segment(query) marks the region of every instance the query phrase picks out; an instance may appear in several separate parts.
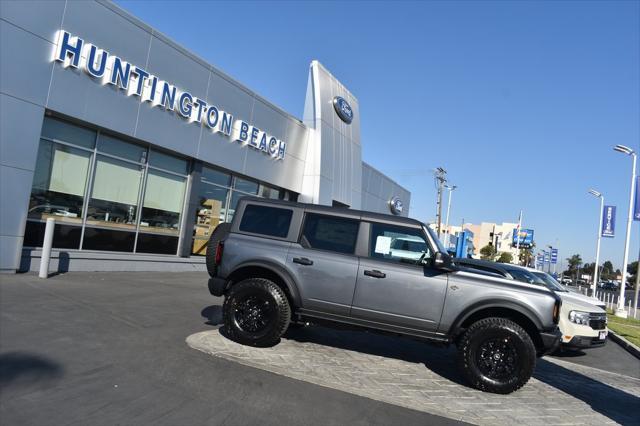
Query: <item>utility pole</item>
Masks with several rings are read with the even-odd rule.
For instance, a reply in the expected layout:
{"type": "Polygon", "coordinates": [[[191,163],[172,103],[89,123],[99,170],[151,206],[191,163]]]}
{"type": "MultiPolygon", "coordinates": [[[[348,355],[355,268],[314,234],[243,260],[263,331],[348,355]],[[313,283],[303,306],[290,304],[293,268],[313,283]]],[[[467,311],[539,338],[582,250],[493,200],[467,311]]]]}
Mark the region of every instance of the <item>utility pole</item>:
{"type": "Polygon", "coordinates": [[[434,175],[436,181],[437,189],[437,216],[436,220],[437,224],[437,230],[438,238],[442,237],[441,236],[442,212],[442,195],[444,186],[447,182],[446,175],[446,171],[443,167],[438,167],[435,172],[434,175]]]}

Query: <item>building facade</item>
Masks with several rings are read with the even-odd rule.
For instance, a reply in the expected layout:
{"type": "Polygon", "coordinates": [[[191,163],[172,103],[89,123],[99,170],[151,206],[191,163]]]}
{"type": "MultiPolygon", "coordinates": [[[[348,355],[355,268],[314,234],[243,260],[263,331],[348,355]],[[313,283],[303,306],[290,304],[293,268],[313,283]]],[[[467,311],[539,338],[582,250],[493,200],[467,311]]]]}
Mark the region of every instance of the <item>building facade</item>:
{"type": "Polygon", "coordinates": [[[301,120],[284,111],[112,3],[103,1],[54,1],[0,2],[0,271],[37,269],[47,217],[55,219],[53,267],[62,270],[201,270],[208,236],[219,223],[231,221],[238,198],[248,195],[286,199],[408,216],[411,193],[363,161],[358,99],[317,61],[311,62],[303,116],[301,120]]]}

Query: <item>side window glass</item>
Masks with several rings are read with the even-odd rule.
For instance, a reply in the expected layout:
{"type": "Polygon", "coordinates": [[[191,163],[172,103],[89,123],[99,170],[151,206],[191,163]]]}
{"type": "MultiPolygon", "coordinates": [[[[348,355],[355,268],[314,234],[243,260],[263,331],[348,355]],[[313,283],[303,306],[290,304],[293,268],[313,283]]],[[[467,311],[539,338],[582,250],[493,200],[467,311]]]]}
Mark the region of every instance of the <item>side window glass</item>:
{"type": "Polygon", "coordinates": [[[285,238],[288,233],[293,211],[289,209],[285,209],[258,205],[250,205],[246,206],[244,212],[239,228],[241,231],[259,234],[276,237],[285,238]]]}
{"type": "Polygon", "coordinates": [[[306,216],[304,227],[300,242],[304,247],[332,251],[347,254],[354,254],[359,226],[359,220],[309,213],[306,216]]]}
{"type": "Polygon", "coordinates": [[[371,258],[388,260],[400,263],[417,264],[423,264],[426,260],[431,258],[433,254],[421,230],[390,225],[372,223],[370,240],[369,255],[371,258]]]}

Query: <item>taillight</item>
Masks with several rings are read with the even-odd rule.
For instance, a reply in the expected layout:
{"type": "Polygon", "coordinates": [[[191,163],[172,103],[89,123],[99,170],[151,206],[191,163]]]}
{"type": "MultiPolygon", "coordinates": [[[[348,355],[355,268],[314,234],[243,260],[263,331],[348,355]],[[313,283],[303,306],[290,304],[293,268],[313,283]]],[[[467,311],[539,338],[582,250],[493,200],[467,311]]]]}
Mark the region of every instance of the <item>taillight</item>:
{"type": "Polygon", "coordinates": [[[224,245],[223,242],[218,242],[215,253],[215,263],[216,265],[220,265],[222,258],[224,245]]]}

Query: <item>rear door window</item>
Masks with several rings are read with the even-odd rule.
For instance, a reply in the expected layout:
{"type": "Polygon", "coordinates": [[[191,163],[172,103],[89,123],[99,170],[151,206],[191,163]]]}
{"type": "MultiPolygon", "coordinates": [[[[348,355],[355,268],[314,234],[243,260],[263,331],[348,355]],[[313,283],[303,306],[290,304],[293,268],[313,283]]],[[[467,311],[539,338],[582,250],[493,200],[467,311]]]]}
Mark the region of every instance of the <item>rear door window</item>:
{"type": "Polygon", "coordinates": [[[309,213],[306,216],[303,231],[301,237],[300,242],[303,247],[330,251],[347,254],[353,254],[355,249],[359,226],[359,220],[340,217],[309,213]]]}
{"type": "Polygon", "coordinates": [[[286,238],[288,233],[293,211],[289,209],[279,208],[261,205],[248,204],[245,208],[241,222],[239,226],[239,230],[245,232],[281,238],[286,238]]]}

